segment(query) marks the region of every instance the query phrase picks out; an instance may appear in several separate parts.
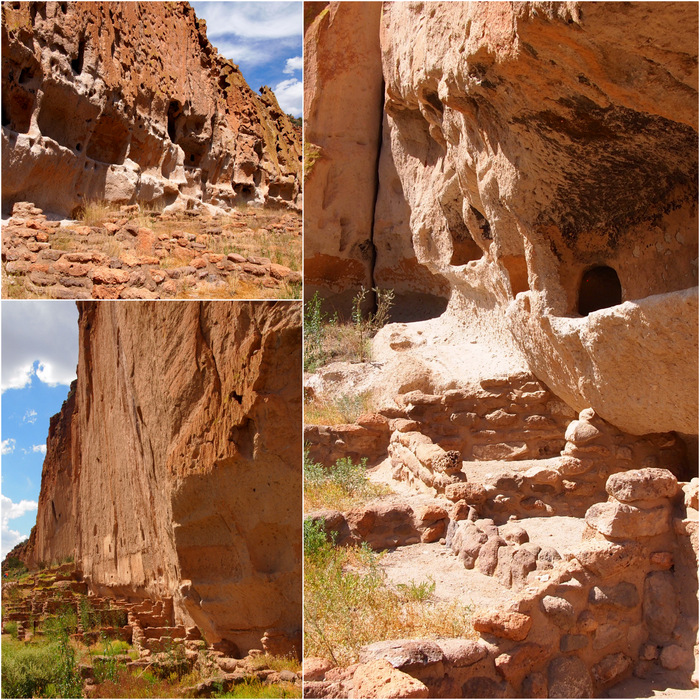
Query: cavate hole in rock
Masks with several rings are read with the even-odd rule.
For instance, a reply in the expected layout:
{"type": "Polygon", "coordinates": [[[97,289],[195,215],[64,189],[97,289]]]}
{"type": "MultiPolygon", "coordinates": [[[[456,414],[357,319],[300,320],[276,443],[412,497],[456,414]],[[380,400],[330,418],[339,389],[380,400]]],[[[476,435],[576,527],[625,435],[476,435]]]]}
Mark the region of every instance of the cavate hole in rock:
{"type": "Polygon", "coordinates": [[[88,125],[91,120],[97,117],[100,108],[90,103],[88,99],[76,93],[69,87],[53,83],[44,86],[44,93],[38,117],[38,125],[43,135],[51,138],[61,145],[72,149],[76,143],[82,143],[86,140],[88,133],[88,125]]]}
{"type": "Polygon", "coordinates": [[[102,115],[98,121],[87,148],[86,153],[88,157],[101,162],[116,164],[123,164],[128,147],[129,131],[127,126],[118,116],[102,115]]]}
{"type": "Polygon", "coordinates": [[[85,44],[85,39],[81,38],[79,41],[78,50],[77,56],[71,61],[71,67],[73,71],[76,75],[80,75],[83,71],[84,60],[85,44]]]}
{"type": "Polygon", "coordinates": [[[585,316],[597,310],[614,306],[622,303],[622,288],[617,272],[609,266],[599,266],[590,269],[583,274],[580,284],[578,310],[581,315],[585,316]]]}
{"type": "Polygon", "coordinates": [[[512,295],[514,297],[521,292],[529,291],[527,263],[524,256],[505,256],[500,260],[506,269],[510,283],[512,295]]]}

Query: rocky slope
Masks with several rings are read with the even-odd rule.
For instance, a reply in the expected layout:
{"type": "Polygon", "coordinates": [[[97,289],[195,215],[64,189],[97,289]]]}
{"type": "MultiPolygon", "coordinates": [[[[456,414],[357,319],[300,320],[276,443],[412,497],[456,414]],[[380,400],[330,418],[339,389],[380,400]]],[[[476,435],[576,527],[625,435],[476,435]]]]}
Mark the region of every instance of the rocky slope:
{"type": "Polygon", "coordinates": [[[206,26],[187,3],[18,2],[2,5],[2,207],[9,212],[15,201],[28,200],[46,210],[68,216],[89,200],[191,207],[201,201],[223,206],[247,202],[273,202],[294,207],[300,206],[301,147],[299,134],[267,87],[258,96],[248,87],[237,66],[217,53],[206,38],[206,26]]]}
{"type": "Polygon", "coordinates": [[[196,625],[210,644],[227,640],[241,652],[261,646],[261,637],[288,650],[301,630],[301,479],[300,308],[294,303],[79,302],[80,351],[77,380],[60,413],[51,420],[37,519],[25,557],[31,563],[57,561],[71,555],[96,594],[172,602],[177,624],[196,625]]]}
{"type": "MultiPolygon", "coordinates": [[[[697,358],[697,5],[681,3],[474,3],[387,3],[364,10],[363,41],[379,43],[382,63],[362,72],[361,83],[384,81],[383,128],[378,128],[377,104],[344,89],[351,66],[309,84],[306,102],[307,136],[323,127],[333,148],[321,144],[307,180],[307,203],[322,203],[305,211],[306,256],[313,271],[325,260],[314,286],[341,308],[362,282],[396,289],[404,313],[430,301],[449,300],[448,316],[482,336],[492,332],[494,349],[509,334],[533,373],[577,412],[589,407],[622,430],[636,434],[670,431],[697,435],[697,364],[680,358],[697,358]],[[362,169],[378,160],[376,198],[356,197],[350,157],[362,169]],[[373,126],[358,140],[353,127],[371,117],[373,126]],[[322,111],[323,94],[334,94],[334,104],[322,111]],[[337,203],[345,196],[354,204],[350,212],[337,203]]],[[[307,69],[336,59],[357,37],[344,31],[341,17],[355,8],[332,2],[314,18],[306,32],[307,69]]]]}

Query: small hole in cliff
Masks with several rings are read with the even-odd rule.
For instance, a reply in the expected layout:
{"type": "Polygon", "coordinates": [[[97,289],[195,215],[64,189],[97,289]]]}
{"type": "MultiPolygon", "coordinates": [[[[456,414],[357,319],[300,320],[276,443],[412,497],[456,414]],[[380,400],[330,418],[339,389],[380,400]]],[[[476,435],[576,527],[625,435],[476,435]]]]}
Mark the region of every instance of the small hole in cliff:
{"type": "Polygon", "coordinates": [[[78,48],[78,53],[75,59],[71,60],[71,67],[73,71],[76,75],[80,75],[83,70],[84,59],[85,43],[85,38],[80,38],[78,48]]]}
{"type": "Polygon", "coordinates": [[[584,273],[580,283],[578,310],[583,317],[597,310],[614,306],[622,302],[622,293],[621,284],[617,273],[613,268],[606,266],[599,266],[588,270],[584,273]]]}
{"type": "Polygon", "coordinates": [[[234,391],[233,391],[229,394],[229,398],[234,400],[239,404],[243,403],[242,402],[242,395],[241,395],[234,391]]]}
{"type": "Polygon", "coordinates": [[[80,152],[82,150],[82,146],[81,143],[77,143],[75,149],[76,151],[80,152]]]}
{"type": "Polygon", "coordinates": [[[63,14],[66,14],[67,12],[67,7],[68,3],[66,2],[60,2],[59,5],[60,9],[63,14]]]}

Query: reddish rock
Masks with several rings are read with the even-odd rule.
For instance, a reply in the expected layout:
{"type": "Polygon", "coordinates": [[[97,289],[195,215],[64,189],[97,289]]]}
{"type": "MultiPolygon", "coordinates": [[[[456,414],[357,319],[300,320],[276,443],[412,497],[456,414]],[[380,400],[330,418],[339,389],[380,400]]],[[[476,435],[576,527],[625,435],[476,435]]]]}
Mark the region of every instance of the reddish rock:
{"type": "Polygon", "coordinates": [[[293,495],[301,493],[301,305],[278,302],[138,302],[117,304],[80,302],[78,379],[61,413],[51,420],[36,526],[30,540],[33,563],[73,556],[78,567],[90,576],[92,590],[163,601],[172,608],[178,625],[197,626],[208,643],[228,642],[243,652],[260,647],[261,638],[297,640],[301,626],[301,500],[293,495]]]}
{"type": "Polygon", "coordinates": [[[508,611],[495,611],[491,612],[481,612],[476,614],[473,619],[473,626],[476,631],[494,635],[494,636],[515,641],[523,641],[528,635],[532,622],[532,618],[528,615],[516,612],[508,611]]]}
{"type": "MultiPolygon", "coordinates": [[[[77,3],[47,5],[44,12],[33,11],[29,5],[7,6],[2,22],[4,119],[2,198],[4,208],[23,197],[46,209],[68,215],[86,199],[103,199],[113,203],[166,202],[171,209],[184,209],[209,200],[228,207],[247,202],[273,202],[293,208],[300,207],[301,135],[279,106],[269,87],[256,94],[246,83],[238,67],[213,48],[206,37],[206,25],[187,3],[77,3]],[[71,103],[71,119],[66,118],[64,106],[71,103]],[[46,173],[51,173],[48,187],[46,173]]],[[[88,236],[89,226],[77,231],[88,236]]],[[[141,235],[137,226],[132,235],[141,235]]]]}
{"type": "Polygon", "coordinates": [[[358,698],[429,698],[429,690],[423,683],[407,674],[395,669],[389,662],[380,659],[359,665],[353,677],[353,691],[351,697],[358,698]]]}

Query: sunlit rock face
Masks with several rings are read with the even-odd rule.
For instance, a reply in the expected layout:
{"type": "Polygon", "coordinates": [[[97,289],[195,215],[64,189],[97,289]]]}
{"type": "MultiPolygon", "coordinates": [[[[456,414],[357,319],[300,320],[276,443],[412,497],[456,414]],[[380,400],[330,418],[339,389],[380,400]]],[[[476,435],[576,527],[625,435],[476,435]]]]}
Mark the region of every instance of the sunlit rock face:
{"type": "Polygon", "coordinates": [[[603,417],[631,433],[671,430],[697,433],[697,366],[697,339],[697,6],[684,4],[484,3],[393,4],[384,7],[381,35],[393,158],[411,208],[411,233],[418,260],[447,279],[455,297],[499,306],[507,313],[507,324],[537,375],[574,408],[594,407],[603,417]]]}
{"type": "MultiPolygon", "coordinates": [[[[365,30],[379,39],[385,95],[378,191],[374,212],[372,283],[397,289],[407,299],[431,295],[449,300],[448,313],[471,325],[488,326],[496,339],[511,334],[536,375],[575,410],[592,406],[599,415],[629,433],[672,431],[697,434],[697,5],[686,3],[433,3],[383,3],[379,27],[365,30]]],[[[352,285],[327,267],[326,297],[352,285]]],[[[307,250],[320,248],[322,231],[307,227],[307,250]]],[[[337,245],[336,258],[350,255],[337,245]]],[[[324,167],[333,173],[332,153],[324,167]]],[[[336,122],[332,133],[344,133],[336,122]]]]}
{"type": "Polygon", "coordinates": [[[299,635],[301,622],[301,334],[299,305],[280,302],[128,302],[79,302],[80,352],[76,382],[60,414],[52,419],[43,472],[37,522],[29,543],[29,563],[50,562],[72,556],[94,592],[106,595],[172,601],[178,624],[197,625],[210,644],[226,639],[243,651],[260,647],[265,630],[278,630],[292,641],[299,635]]]}
{"type": "Polygon", "coordinates": [[[2,4],[2,207],[8,213],[15,201],[29,200],[48,211],[66,215],[92,200],[187,208],[206,202],[224,207],[244,203],[274,203],[297,208],[300,204],[301,145],[299,133],[278,105],[273,93],[266,87],[259,96],[248,87],[237,66],[217,53],[206,38],[206,26],[187,3],[73,2],[23,2],[2,4]]]}

